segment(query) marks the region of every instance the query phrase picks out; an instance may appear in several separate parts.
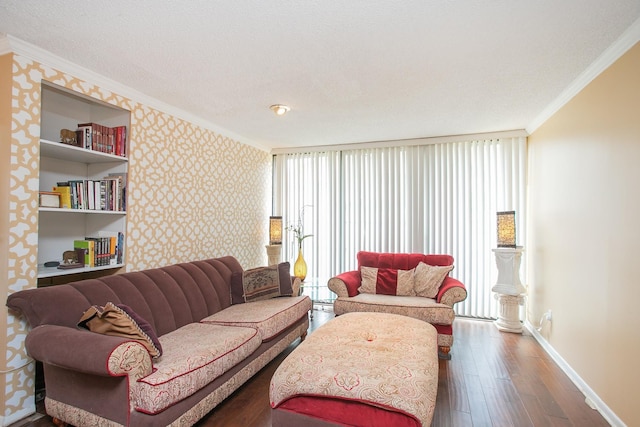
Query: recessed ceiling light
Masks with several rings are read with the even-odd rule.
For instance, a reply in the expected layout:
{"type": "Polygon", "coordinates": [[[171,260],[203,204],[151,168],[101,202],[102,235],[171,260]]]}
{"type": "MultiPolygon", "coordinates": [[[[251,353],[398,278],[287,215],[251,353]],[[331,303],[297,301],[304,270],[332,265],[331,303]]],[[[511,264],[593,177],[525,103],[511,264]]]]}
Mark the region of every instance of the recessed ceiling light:
{"type": "Polygon", "coordinates": [[[290,112],[290,107],[286,105],[280,104],[274,104],[269,107],[277,116],[281,116],[285,115],[289,110],[290,112]]]}

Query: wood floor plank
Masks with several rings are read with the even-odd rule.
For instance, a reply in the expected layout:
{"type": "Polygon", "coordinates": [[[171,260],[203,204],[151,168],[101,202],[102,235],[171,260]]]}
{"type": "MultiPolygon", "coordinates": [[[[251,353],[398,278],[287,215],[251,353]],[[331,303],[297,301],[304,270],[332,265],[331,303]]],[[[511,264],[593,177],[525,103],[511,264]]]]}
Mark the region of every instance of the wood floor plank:
{"type": "Polygon", "coordinates": [[[452,358],[450,361],[441,361],[441,369],[446,369],[446,376],[445,380],[448,384],[449,400],[451,411],[458,411],[466,413],[470,412],[468,397],[468,393],[465,381],[464,370],[464,363],[457,359],[452,358]]]}
{"type": "Polygon", "coordinates": [[[468,397],[470,408],[470,413],[474,426],[493,426],[488,406],[487,398],[484,393],[480,378],[479,376],[469,375],[465,375],[465,381],[467,385],[468,397]]]}
{"type": "Polygon", "coordinates": [[[534,395],[519,393],[520,397],[531,421],[534,426],[543,426],[550,425],[551,423],[548,416],[543,409],[538,400],[534,395]]]}
{"type": "MultiPolygon", "coordinates": [[[[452,361],[439,360],[438,393],[432,427],[457,427],[532,426],[536,427],[603,426],[609,425],[600,414],[586,405],[584,396],[528,332],[521,335],[500,332],[491,322],[457,318],[454,327],[454,344],[452,348],[452,361]]],[[[198,423],[197,427],[271,427],[271,410],[268,397],[270,380],[277,367],[290,351],[298,345],[298,340],[198,423]]],[[[9,427],[54,427],[51,418],[47,416],[33,416],[9,427]]],[[[334,317],[333,311],[316,309],[310,325],[310,333],[334,317]]],[[[41,402],[38,407],[39,413],[44,413],[41,402]]],[[[363,420],[353,420],[357,423],[363,420]]]]}

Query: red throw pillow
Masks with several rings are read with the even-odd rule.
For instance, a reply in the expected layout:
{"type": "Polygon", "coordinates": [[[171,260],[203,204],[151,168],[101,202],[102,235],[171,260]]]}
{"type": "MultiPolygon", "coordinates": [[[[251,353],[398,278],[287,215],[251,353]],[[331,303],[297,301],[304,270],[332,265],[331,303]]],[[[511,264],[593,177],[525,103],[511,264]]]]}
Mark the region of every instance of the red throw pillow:
{"type": "Polygon", "coordinates": [[[409,296],[414,295],[413,290],[413,282],[414,269],[408,270],[402,270],[387,268],[363,267],[360,268],[361,278],[361,285],[358,289],[359,293],[380,294],[388,295],[409,296]]]}

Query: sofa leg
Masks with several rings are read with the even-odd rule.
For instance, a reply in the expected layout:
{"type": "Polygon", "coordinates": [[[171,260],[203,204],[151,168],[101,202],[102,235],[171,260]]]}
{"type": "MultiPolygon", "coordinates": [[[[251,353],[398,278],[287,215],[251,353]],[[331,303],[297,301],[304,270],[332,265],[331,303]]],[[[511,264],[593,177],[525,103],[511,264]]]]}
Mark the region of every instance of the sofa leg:
{"type": "Polygon", "coordinates": [[[448,360],[452,359],[451,358],[450,350],[450,346],[439,346],[438,349],[438,355],[439,359],[448,360]]]}
{"type": "Polygon", "coordinates": [[[304,331],[302,335],[301,336],[301,341],[302,343],[305,339],[307,335],[307,331],[304,331]]]}
{"type": "Polygon", "coordinates": [[[56,418],[52,418],[52,421],[55,426],[60,427],[67,427],[68,425],[69,424],[61,420],[56,418]]]}

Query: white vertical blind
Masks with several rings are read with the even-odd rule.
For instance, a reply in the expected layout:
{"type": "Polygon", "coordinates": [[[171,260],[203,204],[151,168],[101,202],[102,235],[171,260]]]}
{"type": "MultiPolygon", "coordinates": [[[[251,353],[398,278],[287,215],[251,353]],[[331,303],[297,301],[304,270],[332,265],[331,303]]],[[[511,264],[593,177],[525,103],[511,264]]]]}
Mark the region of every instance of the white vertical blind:
{"type": "MultiPolygon", "coordinates": [[[[464,283],[468,291],[468,299],[456,305],[456,314],[484,318],[494,318],[497,314],[497,304],[492,297],[491,289],[497,277],[492,249],[496,244],[496,211],[516,210],[518,245],[524,245],[526,138],[520,137],[398,147],[357,149],[293,154],[279,154],[274,157],[274,214],[282,214],[285,226],[296,222],[301,209],[304,215],[305,233],[314,236],[305,240],[303,249],[308,265],[308,276],[325,280],[339,273],[357,268],[356,255],[358,251],[438,253],[451,254],[456,260],[452,275],[464,283]]],[[[298,255],[291,233],[285,233],[283,257],[293,263],[298,255]]]]}

